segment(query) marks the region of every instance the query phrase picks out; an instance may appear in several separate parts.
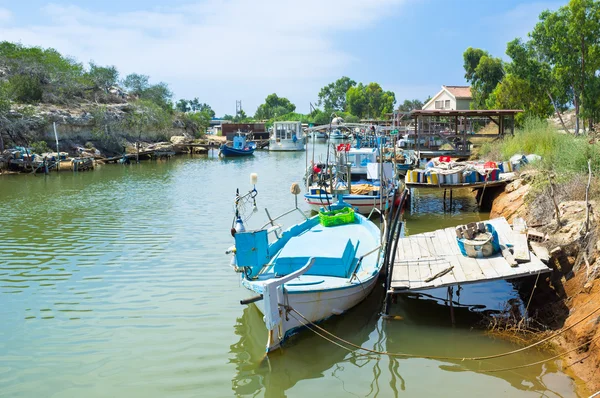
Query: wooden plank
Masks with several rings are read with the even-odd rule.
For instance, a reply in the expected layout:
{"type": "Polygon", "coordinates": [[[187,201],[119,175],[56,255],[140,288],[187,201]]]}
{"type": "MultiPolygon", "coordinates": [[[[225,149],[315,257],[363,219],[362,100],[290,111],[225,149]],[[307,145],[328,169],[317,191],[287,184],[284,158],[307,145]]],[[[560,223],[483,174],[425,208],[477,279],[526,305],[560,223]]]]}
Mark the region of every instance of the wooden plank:
{"type": "Polygon", "coordinates": [[[420,259],[422,257],[421,254],[419,246],[417,241],[417,238],[411,237],[409,237],[409,241],[412,251],[412,258],[416,259],[420,259]]]}
{"type": "Polygon", "coordinates": [[[404,238],[400,238],[399,240],[398,238],[398,244],[396,249],[396,253],[394,259],[395,262],[400,261],[406,258],[407,253],[406,250],[404,243],[405,243],[405,239],[404,238]]]}
{"type": "Polygon", "coordinates": [[[418,244],[422,259],[423,258],[432,258],[436,257],[435,251],[430,250],[431,245],[428,245],[428,241],[430,241],[430,238],[428,236],[418,235],[414,237],[414,238],[417,243],[418,244]]]}
{"type": "Polygon", "coordinates": [[[507,276],[511,276],[520,273],[518,269],[511,266],[501,254],[487,258],[490,264],[496,271],[498,275],[503,277],[507,276]]]}
{"type": "Polygon", "coordinates": [[[435,244],[433,243],[438,239],[433,235],[428,235],[426,242],[428,251],[431,255],[433,257],[440,257],[440,254],[437,249],[435,244]]]}
{"type": "Polygon", "coordinates": [[[513,233],[513,248],[514,252],[513,254],[517,262],[519,263],[530,262],[530,254],[528,246],[527,235],[522,233],[513,233]]]}
{"type": "Polygon", "coordinates": [[[456,256],[468,281],[475,281],[485,279],[485,276],[482,271],[475,259],[470,258],[460,255],[461,256],[456,256]]]}
{"type": "Polygon", "coordinates": [[[489,262],[488,258],[477,258],[473,260],[475,260],[486,278],[492,279],[493,278],[497,278],[501,276],[489,262]]]}
{"type": "Polygon", "coordinates": [[[442,230],[436,230],[435,232],[437,240],[433,243],[436,244],[436,250],[445,256],[449,255],[453,255],[453,253],[452,249],[448,244],[448,242],[444,231],[442,230]]]}
{"type": "Polygon", "coordinates": [[[458,246],[456,235],[455,228],[448,228],[444,230],[446,237],[448,246],[451,250],[454,255],[462,255],[458,246]]]}
{"type": "Polygon", "coordinates": [[[391,288],[402,289],[408,289],[410,286],[410,281],[408,269],[408,263],[403,263],[401,264],[394,264],[394,268],[392,274],[391,288]]]}
{"type": "Polygon", "coordinates": [[[468,280],[462,267],[459,261],[457,256],[449,256],[445,258],[449,261],[450,265],[454,267],[452,271],[452,273],[458,285],[459,284],[463,283],[468,280]]]}
{"type": "Polygon", "coordinates": [[[410,259],[414,258],[411,245],[410,244],[410,237],[406,237],[408,238],[402,238],[403,243],[403,247],[405,250],[405,255],[402,257],[405,259],[410,259]]]}
{"type": "Polygon", "coordinates": [[[422,285],[421,281],[420,272],[419,268],[420,268],[418,261],[412,261],[408,263],[409,281],[410,288],[418,288],[422,285]]]}

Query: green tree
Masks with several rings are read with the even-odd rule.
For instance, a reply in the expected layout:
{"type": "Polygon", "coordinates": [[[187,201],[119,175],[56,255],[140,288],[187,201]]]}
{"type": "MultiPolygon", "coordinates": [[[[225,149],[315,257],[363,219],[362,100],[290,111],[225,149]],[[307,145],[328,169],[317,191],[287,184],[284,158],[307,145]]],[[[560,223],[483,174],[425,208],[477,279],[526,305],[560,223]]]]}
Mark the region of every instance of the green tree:
{"type": "Polygon", "coordinates": [[[504,76],[503,63],[501,59],[493,57],[485,51],[480,49],[476,49],[469,47],[463,54],[465,73],[465,79],[471,83],[471,90],[473,98],[471,105],[471,109],[483,109],[486,105],[486,100],[504,76]]]}
{"type": "Polygon", "coordinates": [[[141,96],[143,92],[147,90],[150,86],[149,80],[149,76],[133,73],[126,76],[122,83],[123,86],[127,89],[130,94],[137,96],[141,96]]]}
{"type": "Polygon", "coordinates": [[[173,107],[171,100],[173,94],[166,83],[162,82],[157,84],[151,85],[141,92],[139,98],[143,100],[147,100],[151,101],[162,108],[166,111],[172,111],[173,107]]]}
{"type": "Polygon", "coordinates": [[[555,12],[545,11],[540,16],[540,21],[529,35],[538,56],[551,67],[551,73],[554,81],[568,88],[572,103],[575,108],[576,119],[575,134],[579,133],[579,122],[582,108],[589,115],[594,113],[593,107],[586,104],[588,100],[592,106],[597,87],[594,83],[586,84],[597,79],[596,73],[600,67],[600,47],[598,41],[600,33],[600,3],[592,0],[572,0],[565,6],[561,7],[555,12]]]}
{"type": "Polygon", "coordinates": [[[89,62],[89,71],[87,74],[87,76],[96,88],[103,91],[107,93],[110,88],[118,83],[119,73],[115,66],[108,66],[104,67],[96,65],[94,62],[89,62]]]}
{"type": "Polygon", "coordinates": [[[538,87],[532,85],[530,81],[520,78],[512,74],[507,74],[504,79],[500,82],[489,96],[486,102],[488,109],[523,109],[524,112],[516,115],[515,122],[520,125],[527,119],[531,117],[544,119],[551,115],[553,109],[548,97],[541,93],[538,87]]]}
{"type": "Polygon", "coordinates": [[[279,97],[274,93],[267,96],[264,104],[262,104],[258,107],[254,117],[259,120],[266,120],[271,119],[277,116],[293,112],[296,108],[296,106],[290,102],[287,98],[283,97],[279,97]]]}
{"type": "Polygon", "coordinates": [[[350,113],[360,118],[371,117],[384,117],[385,114],[393,112],[394,106],[396,101],[394,92],[384,91],[378,83],[370,83],[366,86],[360,83],[358,85],[349,89],[346,95],[347,108],[350,113]]]}
{"type": "Polygon", "coordinates": [[[177,110],[183,113],[188,112],[190,109],[189,103],[188,101],[184,99],[180,99],[175,105],[176,110],[177,110]]]}
{"type": "Polygon", "coordinates": [[[355,81],[345,76],[344,76],[334,82],[329,84],[321,89],[318,95],[318,106],[323,106],[326,113],[334,111],[344,111],[346,108],[346,94],[349,88],[353,87],[357,84],[355,81]]]}
{"type": "Polygon", "coordinates": [[[424,103],[417,99],[412,99],[414,100],[406,100],[398,107],[398,111],[405,112],[409,112],[413,110],[417,110],[422,109],[424,103]]]}

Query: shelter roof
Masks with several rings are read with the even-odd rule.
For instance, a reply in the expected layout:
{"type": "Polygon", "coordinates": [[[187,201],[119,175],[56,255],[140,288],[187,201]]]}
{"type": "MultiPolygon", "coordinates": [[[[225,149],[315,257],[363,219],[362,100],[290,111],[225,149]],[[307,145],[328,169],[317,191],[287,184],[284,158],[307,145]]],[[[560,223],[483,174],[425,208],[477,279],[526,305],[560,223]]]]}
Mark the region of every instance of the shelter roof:
{"type": "Polygon", "coordinates": [[[424,116],[480,116],[484,117],[489,116],[499,116],[514,115],[523,112],[523,110],[509,109],[501,109],[499,110],[414,110],[409,113],[409,117],[424,116]]]}

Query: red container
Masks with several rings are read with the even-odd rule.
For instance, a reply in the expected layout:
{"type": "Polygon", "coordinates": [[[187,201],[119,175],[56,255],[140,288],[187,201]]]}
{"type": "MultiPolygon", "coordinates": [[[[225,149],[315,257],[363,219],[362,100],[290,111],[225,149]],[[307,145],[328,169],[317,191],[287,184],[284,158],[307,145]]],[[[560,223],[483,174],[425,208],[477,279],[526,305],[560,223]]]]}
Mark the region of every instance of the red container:
{"type": "Polygon", "coordinates": [[[451,160],[450,156],[440,156],[439,159],[440,162],[445,162],[447,163],[451,161],[451,160]]]}
{"type": "Polygon", "coordinates": [[[484,166],[485,169],[496,169],[498,167],[496,163],[490,161],[485,163],[484,166]]]}

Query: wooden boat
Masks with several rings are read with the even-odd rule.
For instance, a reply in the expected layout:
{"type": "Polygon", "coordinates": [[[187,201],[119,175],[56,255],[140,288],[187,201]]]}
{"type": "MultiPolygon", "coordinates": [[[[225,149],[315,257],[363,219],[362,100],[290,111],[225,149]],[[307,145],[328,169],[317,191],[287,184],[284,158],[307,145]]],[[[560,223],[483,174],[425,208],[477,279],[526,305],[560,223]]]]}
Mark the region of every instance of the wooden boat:
{"type": "MultiPolygon", "coordinates": [[[[236,208],[235,226],[232,230],[236,245],[227,251],[234,253],[232,265],[236,271],[241,273],[241,284],[257,296],[242,301],[242,305],[254,302],[263,314],[268,333],[267,353],[277,349],[285,339],[305,326],[306,321],[317,322],[334,315],[339,315],[363,301],[375,286],[382,266],[383,247],[379,228],[364,216],[355,213],[339,196],[340,201],[330,206],[330,210],[296,224],[283,232],[274,222],[285,215],[295,211],[302,213],[297,206],[293,209],[274,219],[256,231],[246,231],[241,217],[236,208]],[[269,236],[274,233],[274,240],[269,244],[269,236]]],[[[243,202],[245,196],[253,195],[251,191],[243,197],[236,197],[236,204],[243,202]]],[[[301,190],[296,186],[295,195],[301,190]]]]}
{"type": "Polygon", "coordinates": [[[220,148],[220,155],[228,157],[243,156],[248,156],[253,154],[256,149],[256,143],[251,141],[247,141],[247,134],[239,132],[233,137],[233,146],[228,146],[227,144],[223,144],[220,148]]]}

